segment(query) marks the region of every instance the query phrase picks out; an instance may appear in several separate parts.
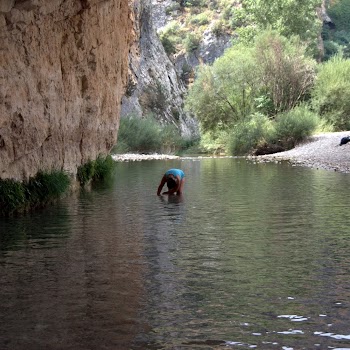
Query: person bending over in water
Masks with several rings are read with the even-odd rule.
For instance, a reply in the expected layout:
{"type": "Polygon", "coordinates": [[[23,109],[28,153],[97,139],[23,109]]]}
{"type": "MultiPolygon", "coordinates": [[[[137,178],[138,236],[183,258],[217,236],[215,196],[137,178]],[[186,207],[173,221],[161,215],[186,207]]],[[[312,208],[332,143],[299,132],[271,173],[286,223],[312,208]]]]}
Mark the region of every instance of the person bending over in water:
{"type": "Polygon", "coordinates": [[[179,169],[169,169],[163,176],[160,183],[158,187],[157,194],[159,196],[165,183],[167,183],[168,191],[161,193],[164,194],[170,194],[168,195],[174,194],[181,195],[183,191],[184,184],[185,178],[184,180],[185,175],[183,171],[179,169]]]}

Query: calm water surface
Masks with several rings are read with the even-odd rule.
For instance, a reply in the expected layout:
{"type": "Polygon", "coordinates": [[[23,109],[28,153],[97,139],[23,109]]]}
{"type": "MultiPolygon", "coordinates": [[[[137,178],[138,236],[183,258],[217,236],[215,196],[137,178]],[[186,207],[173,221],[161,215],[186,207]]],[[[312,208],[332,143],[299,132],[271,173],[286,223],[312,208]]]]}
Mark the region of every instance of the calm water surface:
{"type": "Polygon", "coordinates": [[[254,164],[242,159],[192,159],[119,163],[113,181],[90,192],[83,192],[43,211],[19,218],[0,219],[0,349],[258,349],[350,349],[350,226],[349,197],[350,175],[274,164],[254,164]],[[181,197],[156,197],[156,190],[162,174],[170,167],[181,167],[186,173],[185,194],[181,197]]]}

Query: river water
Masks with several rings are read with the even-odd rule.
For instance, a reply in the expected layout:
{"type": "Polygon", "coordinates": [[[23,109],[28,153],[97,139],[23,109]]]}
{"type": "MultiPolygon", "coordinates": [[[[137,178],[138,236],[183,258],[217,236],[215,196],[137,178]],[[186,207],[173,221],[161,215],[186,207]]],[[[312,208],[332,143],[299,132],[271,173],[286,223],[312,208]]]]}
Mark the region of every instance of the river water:
{"type": "Polygon", "coordinates": [[[21,217],[0,219],[0,349],[252,349],[350,349],[350,175],[279,164],[255,164],[243,159],[195,159],[118,163],[114,179],[88,192],[81,192],[39,212],[21,217]],[[163,173],[170,167],[181,167],[186,173],[185,193],[182,197],[156,196],[156,189],[163,173]]]}

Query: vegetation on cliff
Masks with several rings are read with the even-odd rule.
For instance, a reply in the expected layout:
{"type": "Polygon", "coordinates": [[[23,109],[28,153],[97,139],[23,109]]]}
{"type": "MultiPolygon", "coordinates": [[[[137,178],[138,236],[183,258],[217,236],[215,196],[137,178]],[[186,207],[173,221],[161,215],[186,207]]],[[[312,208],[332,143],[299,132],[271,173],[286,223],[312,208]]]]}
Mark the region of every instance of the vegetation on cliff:
{"type": "MultiPolygon", "coordinates": [[[[203,134],[202,145],[210,151],[216,150],[239,154],[254,154],[271,153],[292,148],[297,143],[317,130],[337,131],[350,128],[348,81],[350,81],[349,62],[343,50],[339,50],[337,55],[325,62],[318,64],[319,54],[316,50],[317,37],[321,34],[321,24],[316,14],[316,7],[322,5],[320,1],[309,0],[297,5],[296,2],[277,0],[270,2],[242,0],[239,7],[234,8],[235,15],[239,9],[241,27],[236,30],[239,36],[225,53],[211,65],[200,66],[197,72],[195,81],[190,87],[186,102],[187,109],[196,115],[200,123],[203,134]],[[303,15],[296,20],[294,14],[296,5],[303,15]]],[[[345,0],[331,3],[334,6],[347,3],[345,0]]]]}
{"type": "Polygon", "coordinates": [[[172,20],[160,31],[160,37],[166,50],[170,54],[178,53],[182,50],[190,51],[197,48],[204,32],[209,28],[217,35],[224,33],[230,34],[235,39],[239,37],[240,41],[248,41],[254,38],[256,34],[269,27],[277,31],[284,36],[288,37],[298,35],[303,41],[307,43],[310,50],[318,58],[320,54],[317,48],[318,38],[321,33],[324,44],[324,52],[323,61],[336,54],[343,53],[345,57],[350,57],[350,0],[331,0],[325,2],[327,12],[332,22],[322,23],[316,10],[320,8],[323,0],[292,1],[284,0],[263,1],[249,0],[214,0],[210,1],[198,0],[174,0],[173,5],[168,7],[167,12],[172,20]]]}
{"type": "MultiPolygon", "coordinates": [[[[43,207],[51,203],[65,195],[69,189],[71,184],[71,178],[66,172],[57,170],[51,171],[40,171],[34,177],[30,177],[27,181],[19,181],[12,179],[8,179],[0,180],[0,216],[7,216],[15,214],[22,213],[35,209],[43,207]]],[[[77,178],[82,187],[93,181],[103,181],[112,174],[115,167],[115,163],[110,155],[105,157],[101,156],[93,161],[89,161],[78,168],[77,178]]]]}
{"type": "Polygon", "coordinates": [[[322,31],[322,36],[324,44],[324,60],[327,60],[336,54],[343,54],[344,58],[350,58],[350,0],[333,0],[328,2],[328,6],[327,11],[332,21],[332,22],[327,25],[324,25],[322,31]]]}
{"type": "Polygon", "coordinates": [[[251,39],[262,30],[269,27],[286,36],[299,35],[301,39],[309,42],[312,47],[317,43],[316,39],[321,30],[321,23],[315,11],[321,4],[321,0],[290,1],[286,0],[263,1],[249,0],[214,0],[210,1],[198,0],[176,0],[167,10],[168,15],[173,19],[160,31],[160,37],[166,50],[169,54],[176,53],[184,49],[189,52],[197,48],[204,32],[209,29],[218,36],[224,33],[230,34],[234,38],[239,37],[241,41],[251,39]],[[298,12],[298,16],[293,15],[298,12]]]}
{"type": "Polygon", "coordinates": [[[114,170],[115,163],[110,155],[106,156],[107,157],[100,156],[95,160],[90,160],[78,167],[77,174],[77,178],[81,186],[85,187],[84,186],[92,182],[98,181],[102,181],[111,176],[114,170]]]}
{"type": "MultiPolygon", "coordinates": [[[[350,29],[350,0],[327,1],[309,0],[301,2],[285,0],[262,1],[248,0],[215,0],[211,1],[193,0],[174,0],[167,10],[168,18],[173,19],[158,33],[168,54],[174,58],[180,52],[200,54],[199,45],[209,30],[217,36],[224,34],[232,36],[232,47],[211,65],[201,65],[197,68],[194,82],[190,85],[186,100],[187,111],[197,117],[201,128],[200,151],[215,152],[229,152],[234,154],[271,153],[288,149],[316,131],[336,131],[350,128],[348,95],[350,78],[348,57],[350,29]],[[332,20],[324,19],[325,14],[319,11],[324,4],[332,20]],[[322,38],[324,43],[324,51],[320,50],[322,38]]],[[[177,152],[183,148],[183,140],[171,131],[147,120],[138,120],[131,118],[121,123],[117,148],[119,152],[137,151],[142,152],[177,152]]]]}
{"type": "Polygon", "coordinates": [[[0,214],[3,216],[24,212],[29,210],[44,206],[53,201],[61,197],[68,189],[70,185],[70,178],[68,174],[62,171],[55,170],[50,172],[38,172],[36,176],[31,178],[27,181],[22,182],[11,179],[0,180],[0,214]]]}

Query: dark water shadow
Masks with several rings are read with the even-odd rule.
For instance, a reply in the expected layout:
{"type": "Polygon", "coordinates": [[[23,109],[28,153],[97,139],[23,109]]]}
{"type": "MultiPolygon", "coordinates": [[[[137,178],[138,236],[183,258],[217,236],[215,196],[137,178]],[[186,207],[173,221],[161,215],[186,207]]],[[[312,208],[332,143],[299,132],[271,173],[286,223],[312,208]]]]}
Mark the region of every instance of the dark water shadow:
{"type": "Polygon", "coordinates": [[[0,251],[9,251],[22,249],[27,246],[30,245],[37,248],[42,245],[54,247],[59,240],[68,236],[71,230],[71,222],[68,208],[63,204],[57,204],[47,208],[43,209],[37,212],[15,218],[1,218],[0,223],[0,251]]]}

